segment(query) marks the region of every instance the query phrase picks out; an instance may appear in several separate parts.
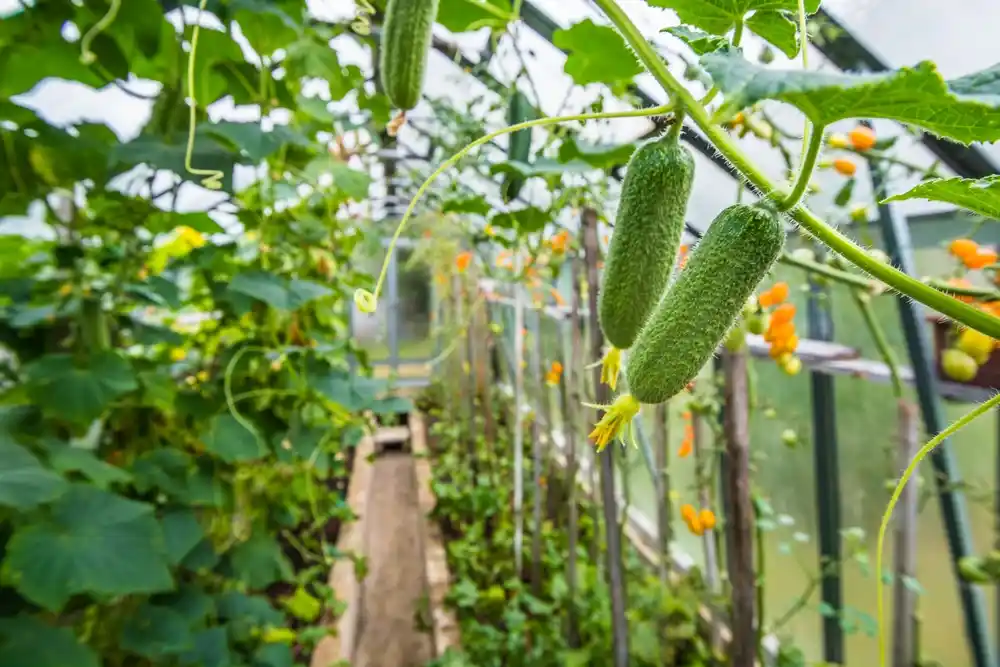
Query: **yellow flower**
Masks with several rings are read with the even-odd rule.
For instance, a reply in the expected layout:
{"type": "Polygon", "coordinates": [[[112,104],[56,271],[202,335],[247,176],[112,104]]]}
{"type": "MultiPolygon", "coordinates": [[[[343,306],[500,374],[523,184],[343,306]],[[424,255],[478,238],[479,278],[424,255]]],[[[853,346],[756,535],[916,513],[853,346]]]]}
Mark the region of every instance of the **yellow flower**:
{"type": "Polygon", "coordinates": [[[182,361],[186,358],[187,354],[183,348],[176,347],[171,349],[170,353],[170,357],[172,361],[178,362],[182,361]]]}

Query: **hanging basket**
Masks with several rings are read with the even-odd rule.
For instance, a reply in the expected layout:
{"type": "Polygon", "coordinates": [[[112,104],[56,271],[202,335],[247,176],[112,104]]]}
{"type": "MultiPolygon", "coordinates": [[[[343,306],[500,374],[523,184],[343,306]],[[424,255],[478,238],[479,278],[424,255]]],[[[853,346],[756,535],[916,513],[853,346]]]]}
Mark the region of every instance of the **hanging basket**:
{"type": "Polygon", "coordinates": [[[953,342],[956,335],[956,328],[950,319],[934,314],[927,317],[933,328],[935,357],[935,364],[938,376],[942,381],[989,389],[1000,389],[1000,350],[994,349],[986,363],[980,366],[978,372],[971,380],[964,382],[959,382],[946,375],[943,368],[942,358],[944,350],[953,342]]]}

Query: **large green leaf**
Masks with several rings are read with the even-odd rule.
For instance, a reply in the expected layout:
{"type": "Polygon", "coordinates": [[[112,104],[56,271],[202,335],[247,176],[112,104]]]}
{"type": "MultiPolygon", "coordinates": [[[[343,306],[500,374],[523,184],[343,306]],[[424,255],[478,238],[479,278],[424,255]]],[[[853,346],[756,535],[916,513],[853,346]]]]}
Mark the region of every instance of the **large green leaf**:
{"type": "Polygon", "coordinates": [[[522,234],[527,234],[541,231],[551,219],[551,213],[535,207],[530,206],[519,209],[495,214],[490,218],[490,222],[494,227],[501,228],[513,229],[522,234]]]}
{"type": "Polygon", "coordinates": [[[101,667],[101,661],[92,649],[80,643],[71,628],[50,626],[43,621],[32,617],[0,618],[0,665],[15,667],[101,667]]]}
{"type": "Polygon", "coordinates": [[[214,627],[196,633],[193,638],[193,649],[180,656],[180,662],[183,667],[233,667],[238,664],[230,649],[227,631],[225,627],[214,627]]]}
{"type": "Polygon", "coordinates": [[[223,139],[238,149],[252,161],[259,162],[276,152],[283,146],[298,146],[307,147],[312,144],[303,134],[282,125],[275,126],[271,131],[264,131],[259,122],[227,122],[207,123],[199,126],[198,131],[223,139]]]}
{"type": "Polygon", "coordinates": [[[572,77],[577,85],[586,85],[592,83],[601,83],[612,85],[629,82],[643,70],[619,33],[610,27],[598,25],[589,18],[566,29],[557,30],[553,35],[553,44],[569,53],[565,65],[565,72],[572,77]]]}
{"type": "Polygon", "coordinates": [[[154,661],[158,661],[193,649],[195,645],[188,618],[172,608],[151,604],[144,604],[128,617],[123,627],[120,642],[121,648],[127,651],[154,661]]]}
{"type": "Polygon", "coordinates": [[[330,289],[317,283],[296,279],[289,280],[282,276],[261,271],[249,271],[236,275],[230,282],[228,288],[230,292],[247,296],[265,303],[280,310],[296,310],[308,302],[326,297],[333,293],[330,289]]]}
{"type": "MultiPolygon", "coordinates": [[[[770,12],[782,10],[790,12],[798,12],[798,0],[648,0],[649,5],[674,10],[682,22],[717,35],[723,35],[729,31],[751,11],[770,12]]],[[[820,0],[805,0],[805,9],[807,14],[814,14],[819,8],[820,0]]]]}
{"type": "Polygon", "coordinates": [[[931,62],[923,62],[914,67],[881,74],[840,74],[795,70],[780,70],[759,66],[744,59],[737,49],[706,54],[700,60],[727,99],[717,115],[719,120],[725,120],[744,108],[766,99],[782,101],[797,107],[815,124],[825,125],[847,118],[884,118],[918,126],[936,134],[967,144],[976,141],[1000,141],[1000,96],[993,96],[983,73],[966,77],[950,84],[944,80],[931,62]]]}
{"type": "Polygon", "coordinates": [[[363,201],[367,199],[372,178],[365,172],[352,168],[345,163],[330,156],[323,156],[314,159],[304,168],[304,176],[312,182],[318,183],[326,176],[331,177],[333,186],[348,198],[357,201],[363,201]]]}
{"type": "Polygon", "coordinates": [[[214,416],[200,437],[206,450],[225,461],[231,463],[254,460],[267,454],[267,449],[257,433],[249,429],[229,413],[214,416]]]}
{"type": "Polygon", "coordinates": [[[284,47],[302,33],[302,26],[293,19],[291,15],[273,3],[265,0],[236,0],[232,3],[233,17],[238,23],[242,32],[256,52],[262,55],[270,55],[278,49],[284,47]]]}
{"type": "Polygon", "coordinates": [[[114,400],[138,388],[137,380],[128,360],[116,352],[107,351],[95,354],[80,364],[71,354],[59,354],[47,355],[29,364],[25,369],[27,390],[32,399],[51,417],[88,425],[106,410],[114,400]]]}
{"type": "Polygon", "coordinates": [[[319,373],[309,373],[309,386],[332,401],[339,404],[348,411],[356,412],[369,409],[376,400],[379,394],[385,391],[387,385],[384,380],[363,377],[340,372],[319,373]]]}
{"type": "Polygon", "coordinates": [[[85,484],[75,484],[53,504],[49,515],[19,528],[10,540],[3,568],[3,578],[26,598],[48,610],[58,612],[73,595],[86,593],[113,596],[164,591],[173,587],[162,536],[152,506],[123,498],[85,484]]]}
{"type": "Polygon", "coordinates": [[[951,178],[924,181],[906,192],[889,197],[882,203],[912,199],[923,199],[944,202],[972,211],[985,217],[1000,220],[1000,176],[993,175],[979,179],[951,178]]]}
{"type": "MultiPolygon", "coordinates": [[[[182,137],[178,136],[176,143],[166,143],[159,137],[141,135],[116,147],[112,153],[113,164],[121,171],[126,171],[139,164],[144,164],[160,169],[171,171],[187,181],[201,182],[205,175],[190,174],[185,167],[185,157],[186,149],[182,137]]],[[[245,162],[234,151],[221,145],[213,138],[198,133],[195,140],[191,163],[195,168],[203,170],[217,170],[223,172],[222,189],[228,192],[233,190],[233,170],[238,162],[245,162]]]]}
{"type": "Polygon", "coordinates": [[[488,27],[494,32],[503,30],[507,23],[513,19],[511,4],[508,0],[440,0],[437,22],[452,32],[458,33],[488,27]]]}
{"type": "Polygon", "coordinates": [[[105,489],[114,484],[123,484],[131,481],[132,477],[129,472],[99,459],[93,451],[72,446],[68,443],[54,439],[46,442],[49,461],[53,469],[63,474],[78,473],[101,489],[105,489]]]}
{"type": "Polygon", "coordinates": [[[286,581],[291,579],[293,575],[291,565],[283,554],[280,546],[274,537],[259,524],[254,529],[250,539],[234,547],[227,556],[232,575],[252,590],[260,590],[278,581],[286,581]]]}
{"type": "Polygon", "coordinates": [[[68,484],[61,476],[45,468],[37,458],[27,449],[13,442],[7,435],[0,433],[0,505],[22,511],[28,510],[38,505],[53,500],[66,491],[68,484]]]}
{"type": "Polygon", "coordinates": [[[730,43],[725,38],[707,33],[685,26],[674,26],[663,29],[663,32],[669,33],[685,42],[696,54],[701,55],[727,47],[730,43]]]}
{"type": "Polygon", "coordinates": [[[793,59],[800,51],[798,27],[789,14],[779,11],[758,11],[747,20],[746,25],[749,29],[783,52],[788,57],[793,59]]]}
{"type": "Polygon", "coordinates": [[[595,168],[606,169],[619,165],[623,165],[627,163],[636,147],[636,143],[618,144],[591,144],[576,140],[571,137],[563,141],[560,146],[558,156],[560,161],[567,163],[578,161],[584,162],[595,168]]]}
{"type": "Polygon", "coordinates": [[[205,537],[204,532],[198,520],[194,511],[188,508],[175,508],[164,513],[161,519],[161,526],[168,558],[172,565],[178,565],[197,545],[205,537]]]}

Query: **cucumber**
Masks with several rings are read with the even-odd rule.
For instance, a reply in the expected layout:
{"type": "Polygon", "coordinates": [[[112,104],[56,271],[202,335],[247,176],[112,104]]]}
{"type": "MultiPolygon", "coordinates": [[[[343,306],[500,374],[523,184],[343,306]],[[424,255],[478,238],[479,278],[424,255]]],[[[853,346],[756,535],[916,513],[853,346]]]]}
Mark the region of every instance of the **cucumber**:
{"type": "Polygon", "coordinates": [[[683,389],[697,374],[714,353],[755,289],[766,276],[777,259],[785,242],[784,226],[777,214],[763,206],[738,204],[723,210],[713,222],[691,256],[686,267],[661,300],[637,339],[627,363],[626,374],[630,392],[639,403],[656,404],[667,400],[683,389]]]}
{"type": "Polygon", "coordinates": [[[388,0],[381,39],[380,70],[383,89],[394,106],[404,111],[414,108],[420,99],[432,36],[432,30],[438,10],[438,0],[388,0]]]}
{"type": "MultiPolygon", "coordinates": [[[[530,158],[530,154],[532,135],[530,129],[523,129],[512,133],[509,140],[508,155],[509,160],[527,163],[530,158]]],[[[510,100],[507,119],[508,125],[513,125],[535,119],[532,108],[527,97],[519,90],[515,90],[510,100]]],[[[510,202],[518,196],[525,182],[523,177],[512,174],[506,174],[501,189],[502,198],[505,203],[510,202]]]]}
{"type": "Polygon", "coordinates": [[[666,135],[640,146],[632,156],[623,182],[615,229],[610,241],[599,297],[599,315],[601,328],[606,338],[615,348],[626,349],[632,346],[642,327],[664,292],[674,267],[684,226],[684,219],[694,177],[694,159],[690,151],[674,136],[666,135]]]}

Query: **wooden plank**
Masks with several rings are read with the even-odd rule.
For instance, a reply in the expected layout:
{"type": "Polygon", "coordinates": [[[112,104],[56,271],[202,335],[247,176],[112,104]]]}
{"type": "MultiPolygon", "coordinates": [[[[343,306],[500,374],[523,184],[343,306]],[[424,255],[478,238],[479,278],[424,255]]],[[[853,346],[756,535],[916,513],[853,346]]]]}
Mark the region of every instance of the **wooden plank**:
{"type": "MultiPolygon", "coordinates": [[[[328,583],[337,598],[345,603],[344,612],[337,619],[328,619],[328,625],[334,633],[321,639],[312,656],[310,667],[326,667],[339,661],[351,661],[356,647],[362,603],[362,583],[357,579],[353,561],[348,558],[338,558],[329,572],[328,583]]],[[[352,512],[358,519],[352,522],[345,522],[341,525],[336,546],[338,553],[365,553],[366,509],[372,490],[371,478],[372,472],[371,456],[374,451],[374,439],[366,436],[358,444],[355,453],[352,472],[346,500],[352,512]]]]}

